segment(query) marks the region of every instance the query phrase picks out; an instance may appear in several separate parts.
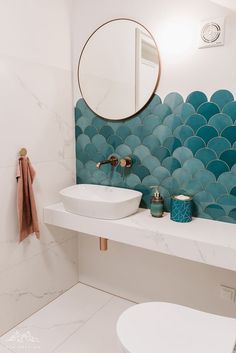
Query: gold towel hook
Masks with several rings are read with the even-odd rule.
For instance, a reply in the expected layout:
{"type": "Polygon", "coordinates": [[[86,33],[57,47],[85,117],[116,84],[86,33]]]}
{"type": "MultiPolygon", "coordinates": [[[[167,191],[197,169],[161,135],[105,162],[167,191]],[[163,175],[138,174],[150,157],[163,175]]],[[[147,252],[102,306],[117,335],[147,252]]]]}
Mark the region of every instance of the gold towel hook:
{"type": "Polygon", "coordinates": [[[23,157],[27,155],[27,149],[25,148],[21,148],[19,152],[20,157],[23,157]]]}

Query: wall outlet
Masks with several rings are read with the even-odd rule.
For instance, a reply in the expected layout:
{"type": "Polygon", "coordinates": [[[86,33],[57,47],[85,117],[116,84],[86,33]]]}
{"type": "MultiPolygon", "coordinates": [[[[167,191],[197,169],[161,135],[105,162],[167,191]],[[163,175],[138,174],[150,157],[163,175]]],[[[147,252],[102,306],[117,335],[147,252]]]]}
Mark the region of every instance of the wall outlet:
{"type": "Polygon", "coordinates": [[[220,288],[220,296],[222,300],[234,303],[235,302],[236,290],[235,288],[227,287],[228,286],[221,285],[220,288]]]}

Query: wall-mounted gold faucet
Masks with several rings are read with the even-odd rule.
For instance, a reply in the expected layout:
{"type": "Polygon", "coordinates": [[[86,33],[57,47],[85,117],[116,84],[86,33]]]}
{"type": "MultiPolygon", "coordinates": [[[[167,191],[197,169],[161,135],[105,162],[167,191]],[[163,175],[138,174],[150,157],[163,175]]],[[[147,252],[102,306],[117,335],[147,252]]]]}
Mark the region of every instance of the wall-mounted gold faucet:
{"type": "MultiPolygon", "coordinates": [[[[96,164],[96,167],[99,168],[103,165],[107,164],[111,164],[112,167],[116,167],[118,164],[118,158],[116,156],[112,155],[106,160],[101,161],[96,164]]],[[[130,168],[132,165],[132,161],[131,157],[127,156],[126,156],[119,161],[119,165],[124,168],[130,168]]]]}
{"type": "Polygon", "coordinates": [[[96,165],[97,168],[100,168],[102,165],[107,164],[111,164],[112,167],[116,167],[118,163],[118,159],[117,157],[112,155],[111,157],[110,155],[110,158],[106,160],[98,162],[96,165]]]}
{"type": "MultiPolygon", "coordinates": [[[[112,155],[107,160],[101,161],[96,164],[96,167],[99,168],[103,165],[106,164],[111,164],[112,167],[116,167],[118,164],[118,159],[116,156],[112,155]]],[[[131,157],[127,156],[126,156],[119,161],[119,165],[123,168],[130,168],[132,165],[132,161],[131,157]]],[[[99,242],[100,250],[102,251],[106,251],[108,248],[108,240],[105,238],[101,237],[99,238],[99,242]]]]}

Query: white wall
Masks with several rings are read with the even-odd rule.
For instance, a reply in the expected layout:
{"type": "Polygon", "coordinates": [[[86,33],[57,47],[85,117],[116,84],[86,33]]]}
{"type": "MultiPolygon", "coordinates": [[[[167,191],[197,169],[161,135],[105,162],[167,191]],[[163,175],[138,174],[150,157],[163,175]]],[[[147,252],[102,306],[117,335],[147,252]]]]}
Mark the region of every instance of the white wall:
{"type": "Polygon", "coordinates": [[[80,234],[79,243],[79,277],[82,282],[136,302],[141,302],[157,300],[170,302],[188,306],[201,310],[227,316],[236,317],[236,304],[221,299],[220,288],[221,284],[231,287],[236,287],[236,273],[234,272],[171,256],[157,253],[139,248],[126,245],[110,241],[108,243],[108,251],[102,252],[99,249],[98,239],[88,235],[80,234]]]}
{"type": "Polygon", "coordinates": [[[81,282],[88,284],[125,298],[138,302],[152,301],[154,300],[171,302],[192,307],[197,309],[222,315],[236,317],[236,304],[221,299],[220,290],[220,284],[231,287],[236,287],[236,273],[231,271],[163,254],[156,253],[151,251],[111,241],[108,242],[108,251],[100,251],[99,246],[98,239],[88,235],[80,234],[79,243],[79,277],[81,282]]]}
{"type": "MultiPolygon", "coordinates": [[[[236,42],[236,13],[214,4],[206,0],[179,0],[175,1],[167,0],[148,0],[144,1],[130,0],[126,1],[104,0],[97,2],[90,0],[74,0],[73,18],[73,65],[74,103],[80,96],[76,75],[78,60],[83,46],[89,35],[99,26],[108,20],[120,17],[125,17],[137,20],[149,29],[154,36],[159,46],[162,65],[162,70],[160,82],[157,92],[162,97],[172,91],[177,91],[185,96],[194,90],[201,90],[210,95],[216,90],[222,88],[227,88],[236,94],[236,68],[235,64],[236,42]],[[226,29],[225,46],[211,49],[198,49],[197,33],[199,21],[226,15],[226,29]]],[[[220,299],[219,286],[222,284],[236,288],[236,273],[136,248],[116,243],[110,241],[108,252],[99,252],[97,239],[81,235],[79,245],[80,281],[136,301],[155,300],[170,301],[225,315],[236,316],[236,304],[229,303],[220,299]]]]}
{"type": "Polygon", "coordinates": [[[73,62],[74,84],[74,102],[81,96],[78,88],[76,72],[79,58],[82,48],[90,34],[103,23],[114,18],[125,17],[139,21],[152,33],[159,47],[162,67],[160,81],[156,92],[162,97],[174,90],[185,96],[194,90],[202,90],[209,95],[219,88],[226,88],[236,92],[235,67],[235,55],[236,45],[235,41],[236,27],[236,13],[206,0],[179,0],[175,1],[169,0],[154,0],[140,1],[130,0],[126,1],[104,0],[97,2],[90,0],[73,0],[73,62]],[[206,49],[198,49],[199,21],[222,16],[226,16],[225,46],[206,49]]]}
{"type": "Polygon", "coordinates": [[[0,296],[0,335],[49,302],[78,281],[76,244],[78,240],[73,233],[60,229],[46,227],[42,220],[43,207],[59,200],[58,193],[60,189],[73,183],[75,177],[74,164],[74,129],[72,101],[70,53],[70,2],[66,0],[1,0],[0,5],[0,149],[0,296]],[[40,221],[41,237],[39,241],[32,236],[18,245],[18,236],[16,206],[16,164],[18,152],[21,147],[26,147],[32,163],[36,170],[36,177],[34,188],[40,221]]]}

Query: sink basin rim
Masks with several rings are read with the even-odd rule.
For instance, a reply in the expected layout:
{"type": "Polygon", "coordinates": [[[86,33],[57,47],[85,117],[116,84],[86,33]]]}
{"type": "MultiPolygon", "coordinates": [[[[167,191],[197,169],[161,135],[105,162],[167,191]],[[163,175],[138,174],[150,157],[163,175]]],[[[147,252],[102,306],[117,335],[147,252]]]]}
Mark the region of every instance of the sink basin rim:
{"type": "MultiPolygon", "coordinates": [[[[86,193],[87,189],[86,191],[87,186],[92,189],[94,189],[95,190],[90,190],[95,192],[99,190],[102,192],[113,191],[120,193],[120,196],[124,196],[119,200],[106,199],[88,198],[88,196],[80,194],[78,198],[78,200],[86,201],[91,202],[89,201],[100,202],[104,202],[114,204],[118,204],[129,200],[130,199],[127,195],[132,195],[132,198],[138,197],[142,197],[142,192],[131,189],[126,188],[122,188],[111,186],[92,184],[76,184],[71,186],[70,186],[63,189],[58,193],[62,196],[65,196],[69,198],[74,199],[76,198],[73,192],[76,192],[83,191],[83,189],[79,190],[80,186],[84,186],[84,190],[86,193]]],[[[98,196],[94,194],[93,194],[93,196],[98,196]]]]}
{"type": "Polygon", "coordinates": [[[141,200],[142,194],[141,192],[135,190],[110,186],[91,184],[76,184],[63,189],[59,192],[63,204],[66,211],[72,213],[91,218],[104,219],[119,219],[127,217],[137,212],[141,200]],[[80,192],[84,190],[84,195],[80,192]],[[106,195],[111,196],[110,199],[106,195]]]}

